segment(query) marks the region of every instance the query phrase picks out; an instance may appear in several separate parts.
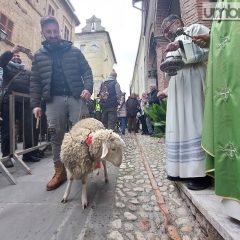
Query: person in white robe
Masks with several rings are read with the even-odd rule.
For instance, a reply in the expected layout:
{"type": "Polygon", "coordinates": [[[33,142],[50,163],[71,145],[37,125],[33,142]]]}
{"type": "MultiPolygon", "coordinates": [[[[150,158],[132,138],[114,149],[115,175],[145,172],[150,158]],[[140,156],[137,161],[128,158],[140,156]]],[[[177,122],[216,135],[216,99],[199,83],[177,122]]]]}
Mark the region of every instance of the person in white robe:
{"type": "Polygon", "coordinates": [[[168,97],[166,123],[166,143],[167,171],[169,180],[177,181],[183,179],[187,181],[187,187],[192,190],[201,190],[207,188],[210,184],[210,179],[205,176],[205,164],[204,166],[205,155],[201,145],[202,124],[203,120],[204,94],[204,87],[206,68],[206,63],[208,56],[208,48],[201,48],[192,42],[192,38],[187,35],[193,36],[209,32],[209,29],[203,25],[195,24],[185,28],[180,17],[176,15],[170,15],[162,21],[162,29],[165,37],[171,41],[166,48],[167,56],[181,56],[185,64],[183,68],[177,72],[177,75],[170,77],[167,93],[168,97]],[[185,35],[176,36],[177,28],[183,28],[185,35]]]}

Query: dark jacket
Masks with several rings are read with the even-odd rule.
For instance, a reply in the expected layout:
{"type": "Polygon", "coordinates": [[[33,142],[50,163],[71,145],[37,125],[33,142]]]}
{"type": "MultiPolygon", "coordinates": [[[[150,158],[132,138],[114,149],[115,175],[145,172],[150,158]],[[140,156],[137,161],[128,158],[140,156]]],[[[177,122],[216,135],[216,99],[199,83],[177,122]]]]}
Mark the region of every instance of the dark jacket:
{"type": "MultiPolygon", "coordinates": [[[[104,84],[107,88],[108,94],[109,94],[107,100],[100,99],[100,104],[102,109],[105,109],[115,107],[117,108],[118,104],[118,100],[117,93],[115,88],[117,83],[117,80],[107,80],[102,83],[101,88],[102,88],[104,84]]],[[[101,90],[100,91],[101,93],[101,90]]]]}
{"type": "Polygon", "coordinates": [[[61,71],[65,82],[69,88],[72,96],[79,98],[83,90],[87,89],[91,94],[93,90],[93,78],[91,69],[88,63],[79,48],[73,47],[71,42],[63,40],[62,39],[60,45],[56,48],[51,47],[46,41],[42,43],[43,47],[39,50],[38,50],[34,56],[32,67],[32,73],[31,77],[30,86],[31,106],[32,108],[41,106],[40,105],[41,96],[47,102],[51,101],[53,91],[51,90],[52,84],[52,79],[54,78],[53,67],[53,59],[54,51],[59,52],[61,71]]]}
{"type": "Polygon", "coordinates": [[[10,51],[7,51],[1,55],[0,60],[0,65],[3,69],[3,81],[2,85],[3,89],[7,86],[6,93],[8,94],[12,92],[13,91],[27,94],[29,93],[30,77],[30,71],[26,70],[25,70],[23,65],[16,64],[10,61],[12,59],[13,55],[10,51]],[[11,82],[10,82],[13,77],[20,72],[21,70],[21,73],[11,82]],[[10,83],[9,87],[8,85],[9,81],[10,83]]]}
{"type": "Polygon", "coordinates": [[[155,89],[148,94],[149,104],[150,105],[156,103],[154,104],[159,104],[160,102],[158,97],[157,96],[158,91],[155,89]]]}
{"type": "Polygon", "coordinates": [[[13,57],[13,53],[11,51],[7,51],[3,53],[0,57],[0,67],[3,68],[7,65],[12,58],[13,57]]]}
{"type": "Polygon", "coordinates": [[[140,109],[140,105],[138,100],[134,97],[131,97],[131,96],[127,99],[126,103],[127,117],[136,117],[137,113],[140,109]]]}

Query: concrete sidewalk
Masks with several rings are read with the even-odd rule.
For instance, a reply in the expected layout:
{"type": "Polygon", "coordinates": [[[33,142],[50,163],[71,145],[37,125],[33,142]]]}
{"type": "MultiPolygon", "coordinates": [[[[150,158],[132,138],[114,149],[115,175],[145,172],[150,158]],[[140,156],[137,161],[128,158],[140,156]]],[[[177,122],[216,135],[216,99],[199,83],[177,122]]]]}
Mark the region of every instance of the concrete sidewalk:
{"type": "Polygon", "coordinates": [[[98,177],[95,172],[89,176],[88,192],[89,207],[83,211],[81,204],[81,185],[80,181],[75,181],[69,198],[69,202],[65,204],[61,203],[62,197],[65,190],[66,184],[54,191],[46,192],[46,185],[53,172],[53,164],[50,155],[37,163],[28,164],[32,171],[32,175],[27,175],[21,168],[17,167],[9,169],[17,181],[17,185],[10,185],[6,178],[0,173],[0,238],[7,240],[50,240],[93,239],[106,240],[106,231],[109,220],[109,216],[111,216],[112,206],[114,202],[114,191],[116,182],[116,178],[118,170],[111,165],[108,165],[109,173],[109,184],[104,183],[103,170],[98,177]],[[93,208],[94,210],[94,221],[93,218],[93,208]]]}

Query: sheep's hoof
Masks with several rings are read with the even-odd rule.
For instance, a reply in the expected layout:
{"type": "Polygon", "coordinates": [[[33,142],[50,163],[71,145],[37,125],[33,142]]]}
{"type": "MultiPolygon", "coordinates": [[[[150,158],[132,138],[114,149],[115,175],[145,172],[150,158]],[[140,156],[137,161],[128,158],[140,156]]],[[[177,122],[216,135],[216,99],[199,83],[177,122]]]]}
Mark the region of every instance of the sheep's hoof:
{"type": "Polygon", "coordinates": [[[67,201],[67,199],[62,199],[61,203],[66,203],[67,201]]]}
{"type": "Polygon", "coordinates": [[[105,179],[105,183],[108,183],[110,181],[107,179],[105,179]]]}
{"type": "Polygon", "coordinates": [[[86,203],[84,204],[83,205],[83,210],[86,209],[88,204],[86,203]]]}

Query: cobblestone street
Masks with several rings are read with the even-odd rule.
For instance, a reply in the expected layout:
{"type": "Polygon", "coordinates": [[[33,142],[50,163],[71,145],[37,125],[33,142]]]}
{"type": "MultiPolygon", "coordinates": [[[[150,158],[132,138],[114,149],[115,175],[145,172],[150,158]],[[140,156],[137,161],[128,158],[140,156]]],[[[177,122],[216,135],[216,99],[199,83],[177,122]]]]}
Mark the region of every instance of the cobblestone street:
{"type": "Polygon", "coordinates": [[[117,181],[115,198],[116,200],[115,204],[114,217],[111,224],[108,239],[119,239],[142,240],[146,239],[151,240],[164,240],[170,239],[167,233],[168,225],[173,225],[181,238],[185,240],[192,240],[207,239],[198,223],[193,216],[190,210],[186,204],[182,199],[175,185],[166,179],[164,145],[161,140],[147,136],[143,136],[138,134],[136,136],[127,134],[125,138],[126,146],[124,162],[121,166],[117,181]],[[147,160],[156,182],[161,195],[165,201],[168,212],[167,216],[160,210],[160,206],[165,204],[159,204],[150,182],[148,174],[144,165],[144,158],[147,160]],[[168,223],[166,223],[166,216],[168,219],[168,223]]]}
{"type": "Polygon", "coordinates": [[[49,192],[45,190],[46,183],[52,173],[52,157],[49,151],[39,163],[28,164],[32,171],[32,175],[28,175],[17,165],[9,171],[17,180],[17,185],[10,185],[4,176],[0,174],[0,214],[1,222],[0,229],[1,239],[12,240],[67,240],[129,240],[165,240],[169,239],[178,240],[222,240],[215,230],[204,223],[200,224],[202,218],[183,196],[175,184],[166,179],[164,144],[162,140],[148,136],[137,134],[126,134],[123,138],[126,144],[124,154],[123,162],[119,170],[108,163],[109,183],[105,184],[103,180],[103,170],[100,171],[100,175],[96,177],[96,172],[90,175],[88,185],[88,193],[89,205],[87,209],[83,210],[81,204],[81,181],[75,181],[69,200],[65,205],[61,203],[66,184],[54,191],[49,192]],[[213,234],[209,234],[212,230],[213,234]]]}

